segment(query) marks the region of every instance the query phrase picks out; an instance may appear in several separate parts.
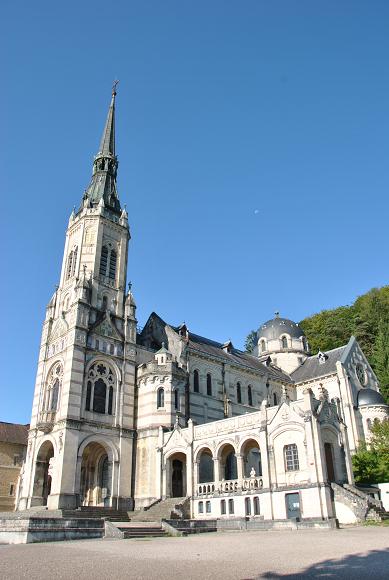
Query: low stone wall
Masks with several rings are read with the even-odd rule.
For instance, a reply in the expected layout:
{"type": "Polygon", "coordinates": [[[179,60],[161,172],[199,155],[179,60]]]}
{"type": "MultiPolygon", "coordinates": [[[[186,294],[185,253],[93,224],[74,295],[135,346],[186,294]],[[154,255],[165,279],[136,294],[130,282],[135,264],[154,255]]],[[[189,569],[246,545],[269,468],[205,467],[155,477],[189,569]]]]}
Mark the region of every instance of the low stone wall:
{"type": "Polygon", "coordinates": [[[337,529],[337,524],[335,519],[322,520],[316,519],[304,519],[299,521],[293,520],[269,520],[257,519],[235,518],[233,519],[223,519],[217,520],[217,531],[225,532],[232,531],[245,531],[283,529],[293,530],[319,528],[322,529],[337,529]]]}
{"type": "Polygon", "coordinates": [[[93,519],[81,519],[43,518],[30,517],[26,518],[0,518],[0,542],[11,544],[57,541],[80,539],[102,538],[104,535],[104,521],[93,519]]]}
{"type": "Polygon", "coordinates": [[[176,529],[185,534],[192,534],[197,533],[217,531],[217,519],[211,520],[198,520],[188,519],[180,520],[172,519],[170,520],[162,520],[162,525],[165,522],[170,526],[176,529]]]}

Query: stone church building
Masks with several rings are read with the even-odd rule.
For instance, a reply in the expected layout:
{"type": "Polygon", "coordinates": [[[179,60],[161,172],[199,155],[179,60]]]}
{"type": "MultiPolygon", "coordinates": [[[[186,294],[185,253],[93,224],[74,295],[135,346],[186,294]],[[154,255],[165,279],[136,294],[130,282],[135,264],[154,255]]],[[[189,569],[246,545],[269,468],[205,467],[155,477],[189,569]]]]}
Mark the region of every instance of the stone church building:
{"type": "Polygon", "coordinates": [[[127,287],[127,267],[130,236],[127,211],[121,207],[116,182],[118,163],[115,147],[115,90],[112,99],[98,152],[93,161],[92,177],[77,211],[70,213],[59,284],[47,307],[43,327],[26,458],[21,478],[18,510],[44,505],[50,509],[95,506],[137,509],[171,497],[189,498],[191,518],[231,518],[247,516],[273,520],[340,517],[333,491],[335,484],[344,489],[353,487],[351,456],[360,441],[368,439],[371,422],[388,415],[375,375],[355,338],[341,348],[311,356],[308,343],[299,325],[278,315],[259,327],[257,345],[252,355],[239,350],[229,341],[222,344],[193,333],[185,324],[172,325],[153,312],[141,332],[137,332],[136,305],[131,289],[127,287]]]}

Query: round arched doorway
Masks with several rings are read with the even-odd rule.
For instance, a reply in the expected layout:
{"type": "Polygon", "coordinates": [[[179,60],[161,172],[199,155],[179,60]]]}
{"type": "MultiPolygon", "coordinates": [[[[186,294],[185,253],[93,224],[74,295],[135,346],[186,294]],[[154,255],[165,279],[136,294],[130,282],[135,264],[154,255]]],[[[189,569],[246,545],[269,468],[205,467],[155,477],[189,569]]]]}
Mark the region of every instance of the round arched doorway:
{"type": "Polygon", "coordinates": [[[186,494],[186,455],[183,453],[176,453],[169,458],[170,472],[170,497],[184,497],[186,494]]]}
{"type": "Polygon", "coordinates": [[[81,468],[80,495],[81,506],[109,506],[111,497],[111,466],[106,449],[99,443],[95,442],[91,442],[85,448],[82,455],[81,468]]]}
{"type": "Polygon", "coordinates": [[[36,457],[33,492],[33,500],[32,505],[42,505],[46,506],[51,491],[52,475],[51,471],[54,455],[54,449],[51,441],[45,441],[41,446],[36,457]]]}

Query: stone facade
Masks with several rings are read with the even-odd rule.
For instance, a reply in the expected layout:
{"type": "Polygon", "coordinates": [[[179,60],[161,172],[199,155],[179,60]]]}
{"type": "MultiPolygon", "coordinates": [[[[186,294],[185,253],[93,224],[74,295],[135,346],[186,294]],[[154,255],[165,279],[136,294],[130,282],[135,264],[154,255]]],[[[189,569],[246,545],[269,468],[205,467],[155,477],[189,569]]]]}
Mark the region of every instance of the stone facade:
{"type": "Polygon", "coordinates": [[[117,161],[114,142],[115,98],[114,92],[98,154],[94,158],[92,178],[77,212],[72,211],[67,231],[59,286],[48,305],[43,327],[27,452],[23,471],[18,510],[46,504],[51,509],[90,506],[140,508],[169,497],[190,497],[192,517],[199,519],[245,517],[270,520],[332,518],[336,513],[331,484],[352,484],[351,454],[368,435],[369,421],[387,415],[388,409],[380,397],[376,378],[354,337],[345,347],[311,357],[305,335],[295,322],[277,316],[259,329],[257,349],[251,355],[237,350],[229,340],[224,345],[192,333],[184,323],[174,327],[152,312],[141,333],[137,333],[136,304],[130,288],[126,290],[129,230],[126,210],[121,208],[116,188],[117,161]],[[371,396],[361,398],[361,391],[371,396]]]}
{"type": "Polygon", "coordinates": [[[28,432],[28,425],[23,425],[0,422],[0,511],[14,511],[19,488],[19,481],[21,468],[23,465],[26,453],[28,432]]]}

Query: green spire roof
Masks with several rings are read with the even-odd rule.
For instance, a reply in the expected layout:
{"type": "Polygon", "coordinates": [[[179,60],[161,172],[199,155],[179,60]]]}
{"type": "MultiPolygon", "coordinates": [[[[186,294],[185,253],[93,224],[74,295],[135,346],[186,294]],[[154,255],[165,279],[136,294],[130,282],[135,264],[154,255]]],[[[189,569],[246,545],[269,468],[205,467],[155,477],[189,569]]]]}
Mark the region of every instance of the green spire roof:
{"type": "Polygon", "coordinates": [[[108,209],[117,213],[121,212],[121,208],[117,193],[116,180],[118,161],[115,152],[115,108],[116,88],[117,82],[115,81],[112,91],[112,97],[107,117],[98,152],[94,159],[93,166],[93,173],[90,183],[83,196],[83,205],[95,206],[102,203],[108,209]]]}

